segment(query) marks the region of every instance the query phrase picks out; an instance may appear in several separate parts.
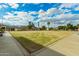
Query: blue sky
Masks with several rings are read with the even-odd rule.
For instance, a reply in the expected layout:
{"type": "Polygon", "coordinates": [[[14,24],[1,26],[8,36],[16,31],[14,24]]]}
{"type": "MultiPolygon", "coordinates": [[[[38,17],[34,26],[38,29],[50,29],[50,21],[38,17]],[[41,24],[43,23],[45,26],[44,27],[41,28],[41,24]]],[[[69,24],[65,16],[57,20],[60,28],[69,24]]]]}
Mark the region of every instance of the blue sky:
{"type": "Polygon", "coordinates": [[[79,4],[73,3],[0,3],[0,22],[1,24],[3,19],[3,24],[8,25],[20,26],[24,25],[28,25],[28,22],[31,21],[35,24],[36,27],[37,25],[37,23],[40,22],[40,26],[44,26],[43,25],[47,26],[47,23],[45,22],[49,22],[47,21],[51,22],[50,27],[61,25],[66,25],[67,23],[71,23],[75,25],[79,23],[79,4]]]}

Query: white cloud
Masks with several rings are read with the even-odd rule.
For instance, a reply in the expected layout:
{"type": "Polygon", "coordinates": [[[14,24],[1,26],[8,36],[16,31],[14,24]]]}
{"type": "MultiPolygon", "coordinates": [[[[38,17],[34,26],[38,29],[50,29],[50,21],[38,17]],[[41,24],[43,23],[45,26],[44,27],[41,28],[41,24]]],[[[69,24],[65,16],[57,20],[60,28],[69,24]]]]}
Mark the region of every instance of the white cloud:
{"type": "Polygon", "coordinates": [[[0,9],[4,8],[8,8],[8,6],[3,4],[1,6],[0,4],[0,9]]]}
{"type": "Polygon", "coordinates": [[[37,17],[47,17],[55,14],[59,14],[63,12],[62,11],[56,8],[51,8],[46,11],[42,10],[43,9],[39,10],[38,14],[40,15],[37,17]]]}
{"type": "Polygon", "coordinates": [[[7,15],[2,16],[6,19],[13,17],[14,17],[12,13],[8,12],[6,12],[7,15]]]}
{"type": "Polygon", "coordinates": [[[75,8],[75,10],[79,10],[79,6],[75,8]]]}
{"type": "Polygon", "coordinates": [[[55,21],[59,24],[65,24],[66,26],[67,23],[78,24],[79,24],[77,21],[79,21],[79,15],[77,14],[59,14],[61,15],[57,15],[57,16],[53,18],[54,20],[55,21]]]}
{"type": "Polygon", "coordinates": [[[39,10],[38,14],[40,15],[37,17],[41,18],[39,17],[45,17],[46,15],[46,11],[45,11],[41,9],[42,10],[39,10]]]}
{"type": "Polygon", "coordinates": [[[16,13],[18,17],[22,17],[21,18],[26,20],[29,21],[33,21],[34,19],[34,17],[30,14],[28,13],[30,12],[18,12],[16,13]]]}
{"type": "Polygon", "coordinates": [[[51,8],[49,9],[48,9],[46,14],[49,15],[56,14],[57,12],[57,14],[62,12],[56,8],[51,8]]]}
{"type": "Polygon", "coordinates": [[[39,10],[39,14],[41,14],[45,13],[45,11],[41,9],[39,10]]]}
{"type": "Polygon", "coordinates": [[[25,16],[29,13],[25,12],[16,12],[14,13],[18,15],[16,16],[23,17],[21,16],[25,16]]]}
{"type": "Polygon", "coordinates": [[[8,6],[6,5],[1,5],[3,6],[1,7],[8,8],[8,6]]]}
{"type": "Polygon", "coordinates": [[[67,8],[75,7],[73,6],[79,5],[79,4],[73,3],[64,3],[60,5],[60,9],[64,7],[67,8]]]}
{"type": "MultiPolygon", "coordinates": [[[[13,11],[12,13],[8,12],[6,13],[8,14],[3,17],[9,21],[9,19],[13,21],[14,20],[16,20],[16,23],[20,22],[19,25],[21,22],[24,23],[22,22],[33,21],[34,19],[36,17],[31,14],[35,14],[33,15],[38,14],[37,18],[38,16],[38,20],[36,21],[40,20],[47,21],[56,21],[61,23],[65,23],[65,20],[67,24],[68,23],[72,20],[74,19],[75,21],[75,18],[78,22],[79,16],[79,15],[73,14],[69,13],[71,14],[65,14],[65,12],[69,12],[72,10],[66,9],[65,10],[61,8],[64,8],[62,7],[70,8],[75,5],[78,5],[76,4],[69,4],[65,3],[67,4],[62,4],[59,9],[55,8],[50,8],[46,11],[45,11],[41,9],[37,12],[35,11],[24,12],[18,11],[13,11]],[[53,18],[52,15],[53,15],[56,14],[53,18]],[[15,13],[16,15],[17,16],[14,15],[15,13]]],[[[8,4],[13,8],[17,8],[20,6],[17,4],[8,4]]],[[[79,10],[79,7],[75,9],[75,10],[79,10]]],[[[5,9],[7,6],[4,5],[5,9]]],[[[3,6],[0,7],[1,9],[2,7],[3,6]]]]}
{"type": "Polygon", "coordinates": [[[42,10],[39,10],[39,14],[38,17],[40,20],[41,21],[51,21],[55,18],[52,17],[52,15],[57,14],[61,14],[62,12],[62,11],[56,8],[51,8],[46,11],[42,10]]]}
{"type": "Polygon", "coordinates": [[[11,6],[11,8],[15,8],[15,9],[19,7],[19,4],[15,3],[9,3],[9,6],[11,6]]]}
{"type": "Polygon", "coordinates": [[[34,11],[30,11],[29,13],[30,15],[34,14],[38,14],[38,12],[34,11]]]}
{"type": "Polygon", "coordinates": [[[28,13],[26,12],[15,12],[13,13],[7,12],[7,15],[4,15],[4,17],[6,20],[13,21],[24,21],[22,22],[29,21],[33,21],[34,19],[34,17],[28,13]],[[17,15],[14,15],[15,14],[17,15]]]}
{"type": "Polygon", "coordinates": [[[13,14],[9,12],[6,12],[6,14],[11,16],[12,15],[13,17],[13,14]]]}
{"type": "Polygon", "coordinates": [[[28,16],[26,14],[28,13],[24,12],[15,12],[13,13],[7,12],[5,16],[4,14],[5,23],[12,25],[26,25],[29,19],[30,20],[32,17],[30,16],[26,17],[28,16]],[[13,15],[16,13],[18,15],[13,15]]]}
{"type": "Polygon", "coordinates": [[[67,23],[72,23],[73,24],[75,23],[75,24],[78,24],[78,22],[77,21],[79,21],[79,15],[78,14],[61,14],[53,17],[43,17],[38,20],[42,21],[42,22],[48,22],[49,21],[49,22],[54,22],[56,24],[66,25],[67,23]],[[76,21],[76,20],[78,20],[76,21]],[[73,23],[73,22],[75,22],[73,23]]]}
{"type": "Polygon", "coordinates": [[[1,10],[3,8],[1,4],[0,7],[1,10]]]}
{"type": "Polygon", "coordinates": [[[71,10],[67,9],[60,9],[61,13],[62,14],[67,13],[71,13],[71,10]]]}
{"type": "Polygon", "coordinates": [[[74,16],[73,14],[62,14],[58,15],[54,18],[62,20],[64,19],[68,19],[68,20],[74,16]]]}

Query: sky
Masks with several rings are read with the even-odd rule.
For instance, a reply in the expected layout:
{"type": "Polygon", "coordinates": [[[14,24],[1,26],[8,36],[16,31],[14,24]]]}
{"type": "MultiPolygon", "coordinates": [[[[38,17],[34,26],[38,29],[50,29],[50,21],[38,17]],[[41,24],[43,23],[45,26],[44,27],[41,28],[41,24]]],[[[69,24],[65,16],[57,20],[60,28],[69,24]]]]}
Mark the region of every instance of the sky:
{"type": "Polygon", "coordinates": [[[3,24],[11,26],[24,26],[28,25],[29,20],[30,21],[34,23],[36,27],[38,24],[38,22],[40,22],[40,26],[45,26],[43,25],[47,26],[47,22],[50,22],[50,27],[58,26],[63,25],[67,25],[65,24],[70,23],[74,25],[79,24],[79,4],[77,3],[0,3],[0,23],[4,22],[3,23],[3,24]]]}

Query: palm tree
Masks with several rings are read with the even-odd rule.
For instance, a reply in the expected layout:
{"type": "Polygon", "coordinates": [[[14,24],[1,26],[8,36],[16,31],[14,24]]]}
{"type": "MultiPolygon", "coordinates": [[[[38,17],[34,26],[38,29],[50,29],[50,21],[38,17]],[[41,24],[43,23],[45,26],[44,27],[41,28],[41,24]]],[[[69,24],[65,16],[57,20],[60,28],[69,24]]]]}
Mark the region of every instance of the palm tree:
{"type": "Polygon", "coordinates": [[[49,29],[50,22],[47,22],[48,27],[47,28],[48,31],[49,29]]]}
{"type": "Polygon", "coordinates": [[[29,22],[29,25],[26,27],[30,30],[36,29],[35,28],[35,26],[33,22],[29,22]]]}
{"type": "Polygon", "coordinates": [[[38,23],[38,31],[39,29],[39,21],[38,23]]]}

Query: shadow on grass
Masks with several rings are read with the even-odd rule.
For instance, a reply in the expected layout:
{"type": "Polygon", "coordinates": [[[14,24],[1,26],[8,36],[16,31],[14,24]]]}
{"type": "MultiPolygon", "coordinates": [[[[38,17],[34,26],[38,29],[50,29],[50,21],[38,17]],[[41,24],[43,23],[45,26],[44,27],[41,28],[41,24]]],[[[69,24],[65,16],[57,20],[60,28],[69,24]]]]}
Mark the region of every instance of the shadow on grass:
{"type": "Polygon", "coordinates": [[[33,53],[37,52],[39,53],[36,53],[36,55],[45,56],[64,56],[64,55],[56,51],[50,49],[42,45],[36,43],[32,41],[27,38],[21,37],[16,37],[16,38],[24,48],[28,51],[30,55],[32,54],[33,56],[33,53]],[[46,49],[46,51],[42,51],[39,50],[42,48],[46,49]],[[41,51],[40,52],[39,52],[37,51],[41,51]]]}

